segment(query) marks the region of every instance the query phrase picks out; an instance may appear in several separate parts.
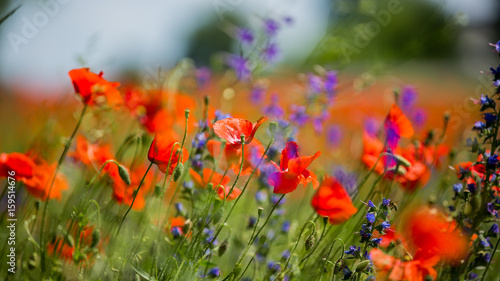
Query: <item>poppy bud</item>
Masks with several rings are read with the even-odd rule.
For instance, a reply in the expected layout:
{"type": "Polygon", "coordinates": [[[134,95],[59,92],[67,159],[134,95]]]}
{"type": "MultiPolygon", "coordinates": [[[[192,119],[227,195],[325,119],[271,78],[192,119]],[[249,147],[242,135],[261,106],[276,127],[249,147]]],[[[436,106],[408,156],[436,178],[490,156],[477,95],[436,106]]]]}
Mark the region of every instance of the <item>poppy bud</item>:
{"type": "Polygon", "coordinates": [[[263,209],[264,208],[260,207],[258,209],[258,216],[260,217],[262,215],[263,209]]]}
{"type": "Polygon", "coordinates": [[[394,154],[393,157],[395,158],[399,165],[401,165],[405,167],[410,168],[412,166],[410,162],[402,156],[400,155],[394,154]]]}
{"type": "Polygon", "coordinates": [[[179,163],[174,170],[173,175],[173,181],[176,182],[182,174],[182,173],[184,169],[183,163],[179,163]]]}
{"type": "Polygon", "coordinates": [[[369,260],[365,260],[361,262],[356,266],[356,272],[361,272],[365,270],[369,264],[370,262],[369,260]]]}
{"type": "Polygon", "coordinates": [[[189,118],[190,110],[189,109],[185,109],[185,118],[188,119],[189,118]]]}
{"type": "Polygon", "coordinates": [[[309,251],[314,245],[316,241],[316,237],[315,237],[314,233],[310,235],[309,235],[305,242],[305,247],[306,251],[309,251]]]}
{"type": "Polygon", "coordinates": [[[124,182],[128,185],[132,184],[131,183],[131,181],[129,173],[125,167],[121,165],[117,164],[119,173],[119,175],[124,182]]]}
{"type": "Polygon", "coordinates": [[[92,232],[92,236],[91,245],[90,243],[91,248],[96,248],[100,241],[100,231],[96,229],[92,232]]]}
{"type": "Polygon", "coordinates": [[[278,123],[274,122],[270,122],[269,126],[269,130],[271,134],[272,135],[273,135],[277,132],[278,128],[278,123]]]}
{"type": "Polygon", "coordinates": [[[227,251],[228,243],[228,241],[226,240],[224,241],[223,241],[221,245],[219,247],[218,251],[218,255],[221,256],[227,251]]]}

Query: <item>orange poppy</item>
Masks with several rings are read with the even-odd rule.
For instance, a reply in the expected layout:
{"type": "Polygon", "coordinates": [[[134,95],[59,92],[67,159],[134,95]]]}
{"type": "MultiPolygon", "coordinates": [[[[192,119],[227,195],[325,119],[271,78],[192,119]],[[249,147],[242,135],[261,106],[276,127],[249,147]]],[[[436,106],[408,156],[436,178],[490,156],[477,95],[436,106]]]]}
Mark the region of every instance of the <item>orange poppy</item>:
{"type": "Polygon", "coordinates": [[[213,186],[213,188],[217,188],[217,194],[220,199],[230,201],[235,199],[241,194],[241,190],[235,187],[231,193],[229,194],[231,190],[231,186],[228,186],[230,180],[230,176],[224,176],[210,169],[204,168],[201,176],[191,168],[190,173],[192,179],[196,185],[200,188],[206,188],[210,182],[213,186]]]}
{"type": "Polygon", "coordinates": [[[121,105],[123,101],[119,91],[116,88],[121,84],[117,82],[109,82],[103,78],[102,79],[103,72],[96,74],[89,71],[89,68],[83,68],[79,69],[73,69],[68,73],[72,81],[76,93],[82,98],[83,102],[91,106],[99,102],[98,98],[103,97],[106,99],[107,104],[115,108],[121,105]]]}
{"type": "Polygon", "coordinates": [[[21,179],[24,183],[26,189],[32,196],[42,199],[40,200],[55,199],[60,200],[62,197],[62,191],[67,190],[68,188],[68,183],[65,177],[62,173],[58,172],[55,177],[52,189],[49,189],[56,170],[57,163],[49,164],[40,158],[35,160],[36,165],[33,170],[33,177],[29,178],[23,178],[21,179]],[[50,190],[50,196],[48,195],[50,190]]]}
{"type": "Polygon", "coordinates": [[[436,208],[422,207],[408,212],[401,221],[404,222],[403,227],[404,236],[410,247],[413,247],[414,252],[418,252],[421,257],[425,258],[429,258],[436,255],[447,261],[458,261],[464,258],[468,251],[468,241],[457,228],[456,223],[436,208]],[[448,246],[453,244],[453,247],[448,246]]]}
{"type": "Polygon", "coordinates": [[[350,197],[338,180],[332,177],[327,177],[316,192],[312,199],[312,206],[320,216],[328,217],[331,224],[340,224],[346,221],[357,212],[357,208],[353,205],[350,197]]]}
{"type": "Polygon", "coordinates": [[[280,162],[280,166],[278,166],[273,162],[272,162],[278,170],[278,172],[271,174],[268,180],[270,184],[274,186],[274,193],[281,194],[285,194],[294,191],[300,183],[305,186],[311,182],[315,190],[319,185],[315,174],[307,169],[307,168],[315,159],[321,155],[320,151],[316,152],[313,156],[299,156],[298,151],[298,146],[296,142],[290,141],[292,142],[287,142],[286,146],[282,151],[280,162]]]}
{"type": "Polygon", "coordinates": [[[244,135],[245,139],[245,145],[251,143],[257,130],[269,117],[261,117],[256,123],[252,123],[247,120],[239,118],[228,118],[217,121],[213,126],[215,134],[221,138],[226,140],[228,145],[232,148],[236,149],[241,147],[241,135],[244,135]]]}
{"type": "Polygon", "coordinates": [[[35,164],[29,157],[24,154],[16,152],[11,153],[0,153],[0,177],[10,177],[9,172],[13,171],[16,173],[13,177],[17,180],[24,178],[30,178],[33,176],[35,164]]]}
{"type": "Polygon", "coordinates": [[[382,250],[375,248],[370,251],[370,258],[377,271],[377,275],[378,279],[383,280],[406,281],[421,281],[425,280],[426,276],[431,276],[434,280],[437,276],[437,273],[434,267],[439,261],[439,257],[435,256],[424,259],[418,258],[408,261],[403,261],[392,256],[385,254],[382,250]]]}
{"type": "Polygon", "coordinates": [[[149,149],[148,154],[148,158],[152,163],[156,164],[161,171],[165,173],[172,174],[178,162],[186,162],[189,157],[187,149],[183,147],[181,152],[180,145],[175,145],[176,142],[169,133],[157,133],[149,149]]]}
{"type": "MultiPolygon", "coordinates": [[[[86,166],[91,167],[98,169],[108,160],[114,159],[113,153],[111,151],[111,146],[108,144],[100,145],[89,143],[87,139],[83,136],[79,135],[76,140],[76,144],[75,151],[69,153],[69,157],[70,156],[86,165],[86,166]]],[[[118,170],[115,164],[109,164],[104,168],[104,172],[108,172],[112,176],[118,176],[118,170]]]]}

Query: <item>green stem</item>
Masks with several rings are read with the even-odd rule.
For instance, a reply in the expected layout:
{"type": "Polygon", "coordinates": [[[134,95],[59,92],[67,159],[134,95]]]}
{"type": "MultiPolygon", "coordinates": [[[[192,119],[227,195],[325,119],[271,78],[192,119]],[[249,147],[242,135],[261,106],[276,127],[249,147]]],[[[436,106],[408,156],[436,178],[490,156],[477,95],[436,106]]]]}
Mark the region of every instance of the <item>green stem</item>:
{"type": "Polygon", "coordinates": [[[117,231],[114,237],[114,239],[116,239],[125,220],[128,214],[132,208],[138,193],[139,193],[141,187],[149,171],[153,164],[153,162],[151,162],[142,178],[140,183],[137,189],[135,190],[133,199],[130,205],[121,221],[117,231]]]}
{"type": "Polygon", "coordinates": [[[40,230],[40,235],[41,257],[41,265],[42,273],[45,273],[46,267],[45,263],[46,253],[44,238],[44,227],[46,214],[50,198],[51,191],[60,168],[65,159],[67,153],[78,130],[80,126],[88,106],[89,105],[85,104],[82,110],[81,114],[73,131],[70,137],[66,142],[62,153],[59,159],[53,176],[50,184],[48,193],[45,199],[44,206],[42,212],[40,230]]]}

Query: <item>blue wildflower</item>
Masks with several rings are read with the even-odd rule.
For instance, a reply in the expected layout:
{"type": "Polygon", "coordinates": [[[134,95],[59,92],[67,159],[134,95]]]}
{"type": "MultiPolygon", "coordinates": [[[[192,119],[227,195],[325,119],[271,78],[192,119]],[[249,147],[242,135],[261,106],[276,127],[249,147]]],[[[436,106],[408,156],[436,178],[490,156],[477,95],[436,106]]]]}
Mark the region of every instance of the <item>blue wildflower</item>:
{"type": "Polygon", "coordinates": [[[346,253],[345,254],[354,256],[355,257],[360,253],[361,249],[358,245],[358,247],[354,246],[350,246],[348,250],[344,252],[346,253]]]}
{"type": "Polygon", "coordinates": [[[216,278],[220,276],[221,274],[220,269],[216,267],[212,268],[211,268],[208,273],[208,276],[212,278],[216,278]]]}
{"type": "Polygon", "coordinates": [[[366,218],[370,224],[373,224],[375,221],[376,217],[374,213],[367,213],[366,218]]]}
{"type": "Polygon", "coordinates": [[[341,142],[343,137],[343,133],[341,127],[337,125],[330,125],[327,130],[326,132],[326,136],[327,140],[330,145],[338,146],[341,142]]]}
{"type": "Polygon", "coordinates": [[[271,102],[268,106],[264,108],[264,111],[263,111],[266,116],[273,117],[277,119],[281,118],[284,114],[284,112],[283,108],[279,105],[278,100],[279,97],[278,96],[275,92],[271,97],[271,102]]]}
{"type": "Polygon", "coordinates": [[[236,55],[230,55],[227,59],[227,65],[231,68],[232,68],[236,75],[239,81],[240,80],[248,80],[251,74],[251,72],[248,60],[240,56],[236,55]]]}
{"type": "Polygon", "coordinates": [[[380,224],[380,225],[382,228],[383,229],[389,228],[390,227],[390,223],[389,221],[385,221],[380,224]]]}
{"type": "Polygon", "coordinates": [[[278,57],[280,52],[278,45],[274,43],[270,43],[264,48],[262,52],[262,56],[265,61],[270,63],[271,62],[275,61],[278,57]]]}
{"type": "Polygon", "coordinates": [[[281,231],[286,233],[290,231],[291,224],[290,221],[286,220],[282,225],[281,231]]]}
{"type": "Polygon", "coordinates": [[[389,206],[390,200],[390,199],[383,198],[382,205],[387,206],[389,206]]]}
{"type": "Polygon", "coordinates": [[[414,87],[409,85],[404,87],[403,88],[401,93],[400,102],[401,108],[405,109],[406,110],[411,110],[414,106],[417,99],[417,95],[416,91],[414,87]]]}
{"type": "Polygon", "coordinates": [[[172,227],[170,231],[171,235],[172,233],[173,238],[177,238],[181,236],[182,234],[182,229],[180,227],[176,226],[177,227],[172,227]]]}
{"type": "Polygon", "coordinates": [[[375,210],[376,207],[374,203],[370,200],[369,200],[367,205],[368,205],[369,208],[374,208],[375,210]]]}
{"type": "Polygon", "coordinates": [[[488,236],[497,237],[499,233],[499,228],[498,224],[494,223],[490,228],[488,231],[488,236]]]}
{"type": "Polygon", "coordinates": [[[289,116],[290,121],[294,122],[296,124],[300,127],[304,126],[309,119],[309,117],[307,113],[306,112],[306,107],[304,106],[291,105],[293,106],[291,108],[292,112],[289,116]]]}
{"type": "Polygon", "coordinates": [[[250,94],[250,99],[253,103],[258,104],[262,103],[262,101],[264,97],[266,92],[266,88],[260,85],[254,86],[250,94]]]}
{"type": "Polygon", "coordinates": [[[249,45],[253,43],[254,39],[254,36],[250,29],[240,27],[242,28],[238,28],[236,32],[236,36],[239,42],[240,42],[245,45],[249,45]]]}
{"type": "Polygon", "coordinates": [[[457,183],[453,185],[453,189],[455,193],[457,193],[461,192],[463,188],[463,184],[461,183],[457,183]]]}
{"type": "Polygon", "coordinates": [[[486,125],[485,123],[481,121],[477,121],[477,123],[476,121],[472,129],[473,130],[479,131],[482,132],[485,128],[486,130],[486,125]]]}
{"type": "Polygon", "coordinates": [[[271,37],[276,35],[278,30],[279,30],[279,23],[276,21],[272,19],[267,19],[265,20],[264,21],[264,29],[267,35],[271,37]]]}

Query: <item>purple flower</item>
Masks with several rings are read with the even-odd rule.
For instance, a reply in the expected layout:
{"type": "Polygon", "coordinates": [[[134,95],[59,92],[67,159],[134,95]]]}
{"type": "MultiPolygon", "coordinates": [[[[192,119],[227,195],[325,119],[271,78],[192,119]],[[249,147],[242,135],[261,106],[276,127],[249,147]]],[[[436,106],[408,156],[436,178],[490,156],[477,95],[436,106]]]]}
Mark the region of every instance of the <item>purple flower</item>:
{"type": "Polygon", "coordinates": [[[290,121],[294,122],[296,124],[300,127],[304,126],[309,119],[309,117],[306,112],[306,108],[307,107],[303,106],[292,105],[292,112],[289,117],[290,121]]]}
{"type": "Polygon", "coordinates": [[[379,127],[379,123],[373,118],[369,118],[365,120],[364,125],[364,129],[367,134],[372,137],[375,137],[377,133],[379,127]]]}
{"type": "Polygon", "coordinates": [[[498,42],[495,44],[489,43],[490,46],[495,47],[495,51],[498,53],[500,53],[500,41],[496,41],[498,42]]]}
{"type": "Polygon", "coordinates": [[[369,208],[374,208],[375,210],[376,207],[372,201],[370,199],[367,204],[369,208]]]}
{"type": "Polygon", "coordinates": [[[268,261],[268,269],[272,271],[273,272],[277,272],[281,270],[281,265],[278,263],[270,261],[269,263],[268,261]]]}
{"type": "Polygon", "coordinates": [[[382,239],[380,238],[374,238],[371,240],[372,244],[372,245],[377,246],[381,243],[382,239]]]}
{"type": "Polygon", "coordinates": [[[208,273],[208,276],[212,278],[216,278],[220,276],[221,274],[220,269],[216,267],[213,268],[212,267],[208,273]]]}
{"type": "Polygon", "coordinates": [[[268,19],[264,20],[264,29],[267,34],[267,35],[271,37],[276,35],[278,30],[279,30],[279,26],[278,22],[272,19],[268,19]]]}
{"type": "Polygon", "coordinates": [[[366,218],[369,223],[372,224],[375,222],[375,218],[376,218],[374,213],[367,213],[366,218]]]}
{"type": "Polygon", "coordinates": [[[500,231],[499,232],[499,228],[498,224],[494,223],[490,228],[488,231],[488,236],[497,237],[500,231]]]}
{"type": "Polygon", "coordinates": [[[326,134],[327,140],[330,145],[337,146],[339,145],[342,139],[343,135],[341,127],[338,125],[331,125],[327,130],[326,134]]]}
{"type": "Polygon", "coordinates": [[[406,110],[409,110],[414,107],[417,98],[417,94],[416,91],[413,86],[404,86],[402,90],[400,103],[402,108],[406,110]]]}
{"type": "Polygon", "coordinates": [[[358,245],[358,247],[354,246],[350,246],[349,249],[350,250],[345,251],[345,254],[355,256],[357,256],[358,252],[359,254],[361,249],[358,245]]]}
{"type": "Polygon", "coordinates": [[[188,189],[192,189],[194,185],[192,181],[191,180],[189,181],[182,182],[184,183],[182,184],[184,188],[188,189]]]}
{"type": "Polygon", "coordinates": [[[309,89],[312,94],[317,94],[322,92],[324,87],[324,83],[322,78],[318,76],[311,74],[309,74],[308,77],[309,89]]]}
{"type": "Polygon", "coordinates": [[[338,82],[337,75],[335,71],[328,71],[325,79],[324,86],[325,90],[330,97],[332,97],[335,92],[336,86],[337,88],[338,82]]]}
{"type": "Polygon", "coordinates": [[[211,77],[211,73],[209,68],[205,67],[201,67],[197,69],[196,68],[195,74],[199,87],[200,88],[204,88],[210,79],[211,77]]]}
{"type": "Polygon", "coordinates": [[[177,212],[182,213],[184,212],[183,204],[181,203],[175,203],[175,205],[174,205],[177,212]]]}
{"type": "Polygon", "coordinates": [[[281,118],[284,114],[284,110],[283,109],[278,103],[278,96],[275,92],[271,97],[271,102],[268,106],[264,108],[264,114],[267,116],[273,117],[277,119],[281,118]]]}
{"type": "Polygon", "coordinates": [[[267,198],[267,196],[266,192],[261,190],[262,191],[257,191],[255,195],[256,199],[257,202],[260,203],[264,202],[267,198]]]}
{"type": "Polygon", "coordinates": [[[494,203],[488,203],[487,205],[487,209],[489,213],[493,216],[497,217],[498,218],[499,216],[498,211],[494,209],[494,203]]]}
{"type": "Polygon", "coordinates": [[[496,114],[490,113],[485,113],[484,115],[484,119],[486,122],[486,127],[490,127],[491,126],[498,120],[498,116],[496,114]]]}
{"type": "Polygon", "coordinates": [[[498,155],[496,154],[493,155],[488,157],[487,160],[487,164],[490,165],[494,166],[495,165],[499,162],[498,155]]]}
{"type": "Polygon", "coordinates": [[[390,200],[391,199],[388,199],[384,198],[382,202],[382,205],[387,206],[389,206],[390,200]]]}
{"type": "Polygon", "coordinates": [[[457,183],[453,185],[453,189],[455,193],[457,193],[461,192],[461,191],[463,187],[462,183],[457,183]]]}
{"type": "Polygon", "coordinates": [[[357,186],[357,175],[353,173],[347,172],[344,168],[340,167],[341,168],[337,168],[333,173],[333,176],[338,180],[350,195],[354,194],[356,190],[357,186]]]}
{"type": "Polygon", "coordinates": [[[176,226],[177,227],[172,227],[170,233],[171,231],[171,233],[174,238],[178,238],[179,237],[182,235],[182,232],[181,228],[176,226]]]}
{"type": "Polygon", "coordinates": [[[282,232],[286,232],[285,233],[290,231],[291,224],[290,221],[287,220],[283,223],[282,228],[282,232]]]}
{"type": "Polygon", "coordinates": [[[280,52],[279,47],[274,43],[269,43],[264,49],[262,53],[262,56],[265,61],[269,62],[273,62],[278,56],[280,52]]]}
{"type": "Polygon", "coordinates": [[[221,110],[216,110],[215,113],[215,118],[214,122],[225,119],[230,118],[231,118],[231,115],[229,114],[225,114],[220,111],[221,110]]]}
{"type": "Polygon", "coordinates": [[[413,113],[413,120],[415,125],[420,127],[424,125],[427,120],[427,114],[425,110],[421,108],[417,108],[413,113]]]}
{"type": "Polygon", "coordinates": [[[236,32],[236,36],[239,41],[243,44],[249,45],[253,43],[254,39],[254,35],[253,34],[249,29],[245,28],[238,28],[236,32]]]}
{"type": "Polygon", "coordinates": [[[390,223],[389,221],[385,221],[380,224],[383,229],[389,228],[390,227],[390,223]]]}
{"type": "Polygon", "coordinates": [[[281,256],[283,260],[287,260],[290,256],[290,251],[288,250],[286,250],[282,252],[281,256]]]}
{"type": "Polygon", "coordinates": [[[283,22],[288,25],[289,25],[289,26],[293,24],[294,22],[293,18],[290,16],[287,16],[283,17],[283,22]]]}
{"type": "Polygon", "coordinates": [[[250,99],[253,103],[258,104],[262,103],[266,90],[266,88],[260,85],[256,85],[252,90],[250,94],[250,99]]]}
{"type": "Polygon", "coordinates": [[[236,75],[239,80],[246,80],[250,78],[251,73],[248,60],[240,56],[236,55],[230,55],[227,60],[227,62],[228,66],[232,68],[236,75]]]}
{"type": "Polygon", "coordinates": [[[314,129],[317,134],[321,134],[323,131],[323,124],[329,116],[329,113],[325,111],[320,115],[318,116],[313,118],[313,127],[314,129]]]}
{"type": "Polygon", "coordinates": [[[485,123],[481,121],[477,121],[474,125],[475,126],[471,129],[473,130],[482,131],[486,128],[486,124],[485,123]]]}

